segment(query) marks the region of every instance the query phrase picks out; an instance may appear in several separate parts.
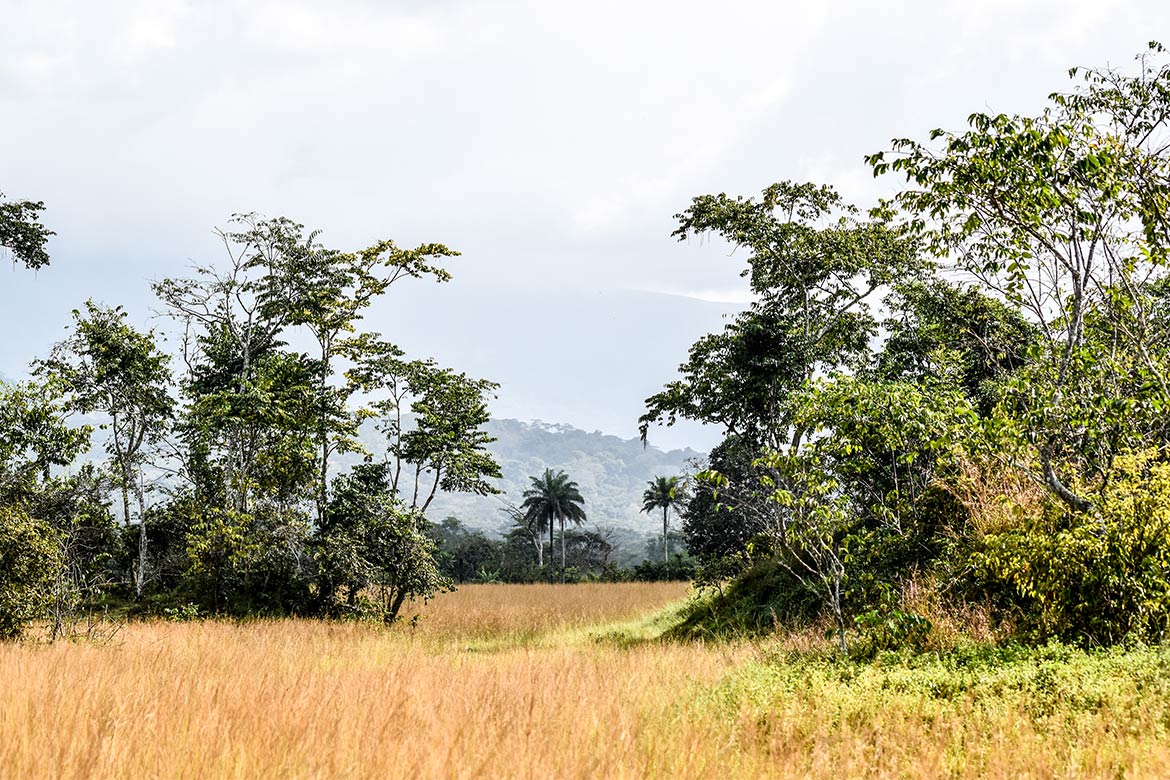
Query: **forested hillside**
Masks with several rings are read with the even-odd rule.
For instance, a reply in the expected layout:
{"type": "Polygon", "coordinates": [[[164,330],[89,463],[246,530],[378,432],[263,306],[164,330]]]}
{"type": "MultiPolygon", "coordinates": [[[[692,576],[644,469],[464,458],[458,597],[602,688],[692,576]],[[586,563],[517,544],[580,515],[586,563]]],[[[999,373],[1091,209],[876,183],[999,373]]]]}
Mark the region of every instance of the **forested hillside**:
{"type": "MultiPolygon", "coordinates": [[[[576,480],[586,501],[587,527],[625,529],[648,535],[655,534],[657,519],[640,512],[647,483],[655,475],[675,475],[694,470],[694,465],[703,455],[691,449],[664,451],[652,446],[645,446],[636,438],[624,439],[596,431],[587,432],[570,425],[493,418],[483,429],[496,440],[486,446],[501,466],[502,478],[495,483],[501,494],[492,497],[465,493],[439,494],[428,512],[433,521],[452,515],[458,517],[465,525],[493,534],[507,529],[512,523],[502,510],[509,504],[518,504],[531,476],[538,475],[547,468],[564,470],[576,480]]],[[[376,452],[382,448],[376,433],[368,429],[362,433],[368,448],[376,452]]]]}

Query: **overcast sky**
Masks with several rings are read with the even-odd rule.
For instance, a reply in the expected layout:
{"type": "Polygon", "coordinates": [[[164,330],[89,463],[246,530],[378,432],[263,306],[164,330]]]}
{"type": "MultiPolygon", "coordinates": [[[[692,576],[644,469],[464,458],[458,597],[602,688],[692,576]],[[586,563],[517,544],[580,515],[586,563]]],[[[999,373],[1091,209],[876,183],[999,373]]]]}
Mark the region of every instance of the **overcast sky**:
{"type": "MultiPolygon", "coordinates": [[[[13,376],[61,335],[70,310],[88,297],[125,305],[144,323],[152,305],[147,280],[181,272],[191,260],[213,262],[219,255],[210,231],[237,210],[287,216],[323,230],[325,244],[352,249],[388,236],[403,244],[438,240],[462,251],[450,291],[394,291],[425,301],[433,321],[418,329],[384,311],[383,321],[411,332],[392,335],[453,365],[490,369],[479,327],[445,308],[475,301],[490,318],[492,303],[626,291],[612,300],[638,302],[629,291],[654,291],[724,302],[745,300],[740,261],[716,245],[671,241],[672,215],[703,192],[751,193],[774,181],[791,178],[833,183],[862,206],[895,182],[873,182],[860,159],[897,136],[923,137],[933,126],[958,127],[973,110],[1036,112],[1050,91],[1066,88],[1069,65],[1127,65],[1150,38],[1170,42],[1170,4],[1164,0],[1031,2],[1024,0],[893,2],[510,2],[439,0],[408,2],[237,2],[0,0],[0,191],[47,202],[53,266],[36,274],[0,262],[0,372],[13,376]]],[[[597,365],[597,387],[556,385],[545,372],[523,372],[513,365],[531,360],[521,339],[491,348],[503,382],[497,409],[501,415],[557,420],[631,436],[642,397],[667,380],[689,344],[729,307],[713,306],[701,315],[689,304],[649,342],[636,328],[606,331],[598,354],[611,354],[623,376],[597,365]]],[[[574,320],[545,316],[537,327],[571,346],[590,338],[591,326],[577,312],[574,320]]]]}

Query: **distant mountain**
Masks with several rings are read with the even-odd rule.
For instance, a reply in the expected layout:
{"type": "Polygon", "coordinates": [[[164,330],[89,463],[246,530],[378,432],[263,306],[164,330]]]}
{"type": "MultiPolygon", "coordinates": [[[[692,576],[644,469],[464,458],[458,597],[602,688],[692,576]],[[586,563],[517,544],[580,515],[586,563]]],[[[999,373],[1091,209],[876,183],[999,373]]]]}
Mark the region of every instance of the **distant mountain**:
{"type": "MultiPolygon", "coordinates": [[[[454,515],[467,526],[494,534],[506,530],[510,522],[502,510],[509,503],[519,504],[530,477],[541,474],[545,468],[562,469],[577,482],[586,501],[587,527],[612,528],[647,535],[660,533],[661,516],[650,517],[640,512],[645,484],[656,475],[671,476],[694,470],[694,464],[704,455],[691,449],[664,451],[652,446],[645,448],[637,438],[625,439],[595,431],[591,433],[568,425],[495,418],[484,427],[497,440],[488,446],[501,466],[503,477],[496,486],[504,492],[500,495],[483,497],[467,494],[444,494],[437,496],[427,514],[435,521],[454,515]]],[[[380,447],[373,434],[362,435],[372,450],[380,447]]]]}

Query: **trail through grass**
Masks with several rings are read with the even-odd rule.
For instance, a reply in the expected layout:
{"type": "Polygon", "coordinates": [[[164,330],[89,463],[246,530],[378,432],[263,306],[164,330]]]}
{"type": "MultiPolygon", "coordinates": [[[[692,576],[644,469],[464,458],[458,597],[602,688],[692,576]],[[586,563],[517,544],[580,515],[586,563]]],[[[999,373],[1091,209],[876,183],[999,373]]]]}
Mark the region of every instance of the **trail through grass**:
{"type": "Polygon", "coordinates": [[[841,662],[814,654],[792,657],[776,642],[683,643],[655,641],[686,591],[681,585],[600,585],[592,586],[476,586],[443,596],[422,611],[414,628],[302,621],[131,623],[113,644],[0,645],[0,778],[256,778],[755,778],[1170,777],[1170,653],[1161,648],[1090,654],[1062,649],[993,653],[981,651],[870,664],[841,662]]]}

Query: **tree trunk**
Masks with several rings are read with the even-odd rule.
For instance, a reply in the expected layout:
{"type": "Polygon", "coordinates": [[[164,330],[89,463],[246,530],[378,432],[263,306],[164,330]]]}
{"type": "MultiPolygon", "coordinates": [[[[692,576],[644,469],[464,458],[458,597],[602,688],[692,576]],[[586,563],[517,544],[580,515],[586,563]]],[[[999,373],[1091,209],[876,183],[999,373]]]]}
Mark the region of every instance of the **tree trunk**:
{"type": "Polygon", "coordinates": [[[137,491],[140,515],[139,520],[138,561],[136,580],[135,584],[136,600],[142,600],[147,574],[146,570],[147,564],[148,540],[147,536],[145,502],[143,489],[140,485],[137,491]]]}
{"type": "Polygon", "coordinates": [[[663,527],[664,549],[664,564],[668,562],[669,558],[668,539],[668,523],[667,519],[668,507],[664,505],[663,510],[663,527]]]}
{"type": "Polygon", "coordinates": [[[565,535],[564,524],[564,519],[563,515],[560,519],[560,530],[561,552],[561,583],[565,584],[566,560],[565,535]]]}
{"type": "Polygon", "coordinates": [[[538,566],[543,569],[544,565],[543,554],[543,542],[542,535],[537,531],[534,539],[538,560],[538,566]]]}
{"type": "Polygon", "coordinates": [[[548,518],[549,536],[549,551],[550,565],[555,565],[554,525],[552,517],[548,518]]]}
{"type": "Polygon", "coordinates": [[[330,354],[328,346],[322,343],[322,368],[319,386],[320,406],[319,433],[318,431],[321,456],[321,466],[319,478],[317,505],[317,515],[318,527],[324,524],[328,489],[328,463],[329,449],[327,409],[327,401],[326,394],[328,389],[329,361],[330,354]]]}
{"type": "Polygon", "coordinates": [[[389,624],[396,621],[407,594],[405,586],[398,589],[388,613],[385,617],[385,622],[389,624]]]}

